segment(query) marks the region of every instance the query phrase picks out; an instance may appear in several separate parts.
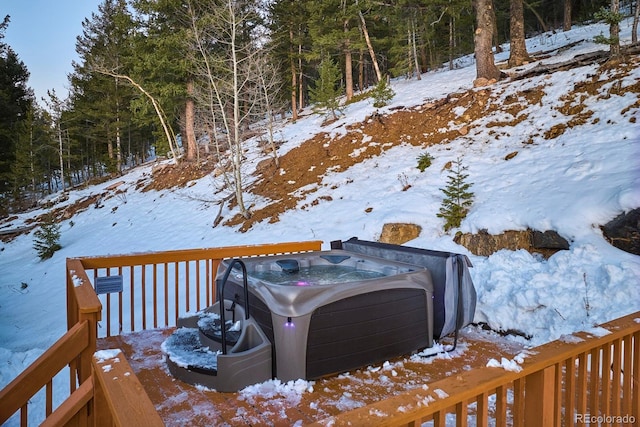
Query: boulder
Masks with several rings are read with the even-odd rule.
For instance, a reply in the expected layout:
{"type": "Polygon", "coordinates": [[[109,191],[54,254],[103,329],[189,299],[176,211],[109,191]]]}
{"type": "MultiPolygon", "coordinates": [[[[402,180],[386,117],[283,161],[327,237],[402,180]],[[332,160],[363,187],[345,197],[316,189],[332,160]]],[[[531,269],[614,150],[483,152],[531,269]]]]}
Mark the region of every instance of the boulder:
{"type": "Polygon", "coordinates": [[[558,232],[552,230],[541,232],[534,229],[531,233],[531,247],[538,249],[549,249],[568,250],[570,246],[568,241],[557,233],[558,232]]]}
{"type": "Polygon", "coordinates": [[[480,230],[477,234],[463,233],[457,234],[454,239],[455,242],[464,246],[471,252],[476,255],[483,256],[488,256],[502,249],[514,250],[523,249],[528,249],[530,246],[530,234],[528,230],[522,231],[509,230],[497,235],[491,235],[485,230],[480,230]]]}
{"type": "Polygon", "coordinates": [[[610,244],[622,250],[635,255],[640,255],[640,207],[625,213],[621,214],[605,225],[601,227],[604,236],[610,244]]]}
{"type": "Polygon", "coordinates": [[[480,230],[477,234],[463,233],[457,234],[454,239],[455,242],[467,248],[471,253],[481,256],[488,256],[502,249],[513,250],[524,249],[531,253],[538,253],[547,258],[560,250],[569,249],[569,242],[554,231],[548,231],[542,232],[528,229],[526,230],[508,230],[498,235],[491,235],[485,230],[480,230]]]}
{"type": "Polygon", "coordinates": [[[388,223],[383,225],[383,227],[379,242],[399,245],[417,238],[420,234],[421,230],[421,226],[415,224],[405,223],[388,223]]]}

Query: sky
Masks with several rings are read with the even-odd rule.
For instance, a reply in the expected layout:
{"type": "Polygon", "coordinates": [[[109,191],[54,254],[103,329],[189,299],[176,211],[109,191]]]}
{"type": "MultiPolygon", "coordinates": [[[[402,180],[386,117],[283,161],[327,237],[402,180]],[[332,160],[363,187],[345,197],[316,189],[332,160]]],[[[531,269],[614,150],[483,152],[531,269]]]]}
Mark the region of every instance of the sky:
{"type": "MultiPolygon", "coordinates": [[[[627,75],[614,82],[596,65],[591,65],[518,80],[505,79],[487,88],[497,97],[496,103],[522,102],[517,118],[499,108],[467,123],[465,107],[459,107],[458,116],[444,131],[466,125],[469,131],[444,144],[425,147],[402,143],[345,170],[336,169],[323,175],[317,187],[298,190],[305,195],[298,208],[281,214],[277,222],[261,221],[245,232],[223,224],[211,227],[219,208],[214,197],[222,186],[221,177],[206,176],[177,189],[141,191],[159,165],[152,162],[102,184],[69,191],[67,199],[53,194],[57,209],[98,196],[100,201],[60,223],[62,248],[46,261],[39,260],[33,246],[35,230],[0,245],[0,389],[7,384],[66,332],[65,258],[74,257],[321,239],[326,250],[332,240],[346,240],[355,236],[364,240],[378,240],[384,223],[407,222],[423,227],[420,236],[405,245],[467,254],[472,264],[470,271],[478,296],[474,322],[486,322],[493,330],[518,330],[532,338],[504,338],[532,347],[558,339],[570,339],[575,331],[598,331],[598,325],[640,310],[640,257],[615,248],[606,241],[599,227],[622,213],[640,207],[640,113],[637,90],[630,89],[640,78],[640,67],[629,67],[627,75]],[[523,250],[501,250],[489,256],[476,256],[452,240],[456,231],[475,233],[483,229],[492,234],[524,229],[555,230],[569,241],[571,247],[546,259],[523,250]],[[448,175],[444,165],[462,156],[475,199],[460,228],[444,234],[444,220],[437,217],[448,175]],[[591,78],[603,81],[596,93],[579,92],[579,103],[593,115],[583,121],[565,115],[564,94],[591,78]],[[433,158],[432,165],[420,173],[416,159],[427,150],[433,158]],[[572,118],[574,125],[552,139],[543,136],[572,118]],[[542,90],[540,102],[528,103],[522,94],[542,90]],[[403,191],[403,179],[412,185],[403,191]],[[116,183],[117,192],[107,189],[116,183]]],[[[471,57],[459,59],[457,70],[442,69],[423,74],[421,80],[396,79],[390,83],[395,95],[388,106],[377,110],[382,116],[396,109],[405,110],[474,89],[475,65],[471,57]]],[[[375,113],[370,98],[348,105],[339,120],[323,126],[324,118],[307,110],[296,123],[279,122],[276,136],[284,142],[277,148],[281,156],[322,131],[337,138],[375,113]]],[[[592,41],[594,36],[608,31],[603,24],[540,35],[528,41],[528,52],[546,52],[544,63],[566,61],[578,54],[603,49],[592,41]]],[[[246,142],[245,172],[253,171],[265,157],[257,138],[246,142]]],[[[0,228],[21,228],[47,211],[42,207],[1,221],[0,228]]],[[[257,210],[271,201],[245,190],[245,204],[257,210]]],[[[64,397],[65,375],[53,388],[58,401],[64,397]]],[[[29,408],[30,423],[38,424],[44,412],[29,408]]],[[[622,24],[622,42],[630,43],[629,21],[622,24]]],[[[221,214],[228,219],[237,213],[237,207],[225,206],[221,214]]],[[[364,135],[362,140],[372,146],[383,143],[373,135],[364,135]]],[[[44,406],[42,393],[32,399],[33,405],[44,406]]],[[[510,52],[506,49],[495,60],[506,61],[510,52]]],[[[6,427],[19,426],[19,419],[14,416],[6,427]]],[[[520,68],[536,67],[539,60],[520,68]]],[[[354,144],[354,154],[364,147],[354,144]]],[[[104,318],[98,333],[104,334],[104,318]]]]}
{"type": "Polygon", "coordinates": [[[0,0],[1,19],[10,14],[11,20],[5,34],[4,42],[8,44],[25,64],[30,74],[28,85],[34,90],[37,102],[43,105],[42,98],[47,96],[47,91],[54,89],[59,98],[65,99],[68,93],[68,82],[67,75],[73,71],[72,62],[78,60],[75,50],[76,37],[82,34],[82,23],[85,17],[90,17],[92,12],[97,12],[101,0],[0,0]]]}

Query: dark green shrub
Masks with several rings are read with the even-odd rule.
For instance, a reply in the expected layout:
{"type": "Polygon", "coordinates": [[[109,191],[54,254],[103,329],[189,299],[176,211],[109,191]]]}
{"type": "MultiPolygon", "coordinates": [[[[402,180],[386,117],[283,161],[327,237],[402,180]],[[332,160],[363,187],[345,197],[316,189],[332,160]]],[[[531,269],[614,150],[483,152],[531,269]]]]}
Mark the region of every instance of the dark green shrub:
{"type": "Polygon", "coordinates": [[[34,244],[33,246],[41,260],[50,259],[57,250],[61,249],[61,245],[59,244],[60,234],[60,225],[55,222],[55,218],[50,214],[45,216],[39,229],[34,232],[34,244]]]}
{"type": "Polygon", "coordinates": [[[425,153],[421,154],[417,159],[418,162],[417,167],[420,171],[420,172],[424,172],[427,168],[431,166],[433,159],[433,158],[430,154],[425,152],[425,153]]]}
{"type": "Polygon", "coordinates": [[[372,91],[372,96],[374,100],[373,107],[380,108],[386,106],[389,101],[395,96],[395,92],[392,89],[387,83],[387,80],[384,78],[378,81],[378,82],[372,91]]]}

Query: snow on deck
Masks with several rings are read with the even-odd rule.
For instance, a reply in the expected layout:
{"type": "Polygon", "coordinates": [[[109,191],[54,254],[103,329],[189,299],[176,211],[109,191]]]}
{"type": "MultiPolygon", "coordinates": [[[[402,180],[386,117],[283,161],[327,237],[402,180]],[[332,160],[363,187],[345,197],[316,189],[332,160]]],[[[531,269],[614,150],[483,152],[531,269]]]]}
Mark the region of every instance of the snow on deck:
{"type": "Polygon", "coordinates": [[[412,389],[427,389],[430,383],[476,368],[486,366],[491,359],[513,359],[522,353],[523,346],[491,333],[467,327],[461,333],[457,347],[453,352],[447,353],[441,351],[450,348],[453,341],[448,340],[429,349],[350,372],[339,374],[314,381],[299,380],[283,383],[277,379],[255,384],[235,393],[222,393],[186,384],[172,377],[167,368],[161,348],[162,342],[171,334],[172,330],[152,330],[102,339],[98,343],[99,348],[121,348],[161,417],[167,426],[244,425],[288,425],[299,426],[319,421],[334,415],[379,401],[412,389]]]}

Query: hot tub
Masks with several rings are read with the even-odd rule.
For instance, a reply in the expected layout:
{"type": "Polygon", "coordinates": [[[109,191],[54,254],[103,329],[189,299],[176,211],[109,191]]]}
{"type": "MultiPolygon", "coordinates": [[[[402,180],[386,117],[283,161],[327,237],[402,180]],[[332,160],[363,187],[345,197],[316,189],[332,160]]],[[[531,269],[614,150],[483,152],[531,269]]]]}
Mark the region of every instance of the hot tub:
{"type": "MultiPolygon", "coordinates": [[[[272,375],[284,381],[298,379],[312,379],[361,367],[432,346],[433,328],[433,287],[430,272],[423,267],[342,250],[332,250],[299,254],[246,258],[242,260],[247,270],[248,302],[251,315],[272,343],[272,375]]],[[[224,298],[244,306],[243,275],[242,269],[233,269],[224,285],[224,298]]],[[[221,279],[231,260],[220,263],[217,286],[222,286],[221,279]]]]}

